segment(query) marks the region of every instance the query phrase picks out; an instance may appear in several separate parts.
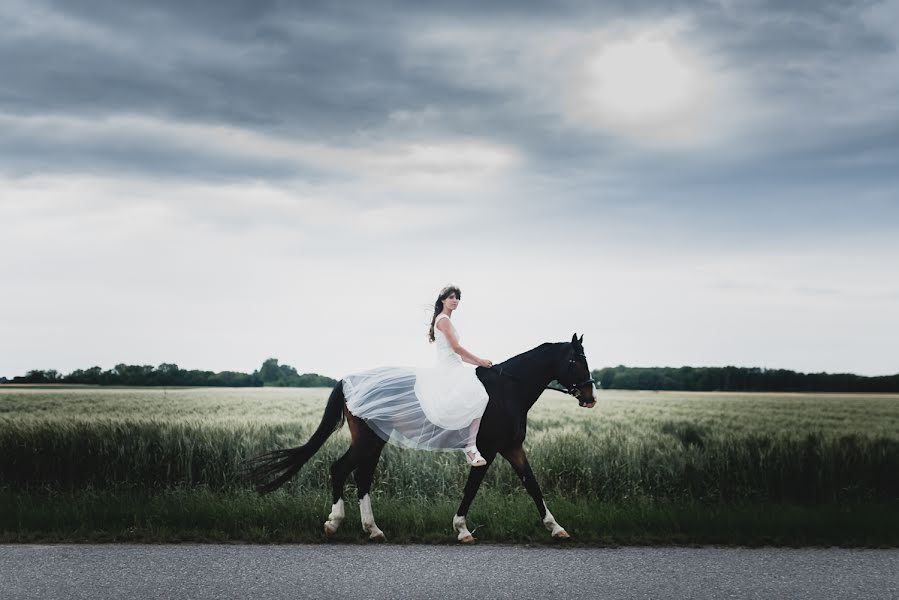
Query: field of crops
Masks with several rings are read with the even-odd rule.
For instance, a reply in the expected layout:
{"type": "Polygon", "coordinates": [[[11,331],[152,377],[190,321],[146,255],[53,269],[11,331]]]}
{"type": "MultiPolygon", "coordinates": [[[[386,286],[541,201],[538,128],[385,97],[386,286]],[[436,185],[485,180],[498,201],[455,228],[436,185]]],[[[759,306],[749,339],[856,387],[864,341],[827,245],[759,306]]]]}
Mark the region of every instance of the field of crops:
{"type": "MultiPolygon", "coordinates": [[[[526,449],[551,508],[564,526],[560,511],[579,524],[582,538],[609,532],[608,514],[623,510],[627,519],[651,521],[666,510],[699,521],[717,511],[733,515],[754,506],[767,513],[775,506],[780,516],[766,519],[769,524],[794,510],[810,512],[845,529],[868,523],[879,543],[897,543],[899,523],[876,521],[878,514],[896,515],[899,497],[899,395],[840,395],[601,392],[595,409],[582,409],[568,396],[548,390],[530,413],[526,449]]],[[[79,531],[102,528],[104,520],[95,514],[101,505],[111,521],[147,524],[128,510],[153,511],[157,531],[184,531],[191,528],[179,518],[194,522],[213,510],[227,511],[219,519],[258,520],[224,537],[295,539],[289,535],[246,535],[246,531],[275,526],[283,510],[306,524],[308,536],[319,535],[321,519],[327,514],[328,466],[349,444],[346,428],[335,434],[285,491],[264,499],[251,495],[237,473],[240,460],[269,449],[302,444],[319,422],[329,390],[293,388],[192,388],[188,389],[4,388],[0,388],[0,496],[16,505],[16,521],[0,521],[5,539],[25,539],[49,522],[61,533],[68,519],[77,519],[79,531]],[[107,514],[117,502],[124,506],[117,517],[107,514]],[[196,513],[190,518],[181,514],[191,506],[196,513]]],[[[387,447],[377,472],[373,491],[378,519],[403,523],[405,539],[427,539],[432,533],[428,516],[416,514],[423,501],[443,508],[447,524],[460,498],[467,471],[462,454],[407,451],[387,447]]],[[[528,539],[527,530],[538,536],[536,513],[509,466],[498,461],[492,468],[472,509],[472,518],[494,523],[487,539],[528,539]],[[510,519],[506,526],[519,534],[504,537],[498,524],[510,519]]],[[[756,510],[744,526],[766,531],[756,510]]]]}

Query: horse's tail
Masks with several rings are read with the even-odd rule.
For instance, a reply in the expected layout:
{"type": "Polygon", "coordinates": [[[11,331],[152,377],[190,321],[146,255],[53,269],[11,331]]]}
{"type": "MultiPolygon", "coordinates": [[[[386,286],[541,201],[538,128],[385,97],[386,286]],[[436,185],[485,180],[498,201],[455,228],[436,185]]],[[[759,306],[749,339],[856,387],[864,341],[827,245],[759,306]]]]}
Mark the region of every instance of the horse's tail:
{"type": "Polygon", "coordinates": [[[340,429],[346,419],[343,410],[344,404],[343,383],[341,380],[334,388],[329,397],[321,423],[308,442],[302,446],[272,451],[247,460],[241,466],[245,474],[252,482],[257,492],[266,494],[279,488],[297,473],[302,467],[321,447],[332,433],[340,429]]]}

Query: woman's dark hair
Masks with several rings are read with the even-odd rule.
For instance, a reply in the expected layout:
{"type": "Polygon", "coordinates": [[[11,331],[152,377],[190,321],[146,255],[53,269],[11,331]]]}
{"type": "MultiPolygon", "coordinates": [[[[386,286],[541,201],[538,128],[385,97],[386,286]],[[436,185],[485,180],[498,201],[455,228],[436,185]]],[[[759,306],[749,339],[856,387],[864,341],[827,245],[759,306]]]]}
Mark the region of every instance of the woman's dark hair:
{"type": "Polygon", "coordinates": [[[434,333],[436,317],[442,312],[444,307],[443,302],[449,295],[455,293],[457,299],[461,300],[461,292],[459,288],[453,285],[446,285],[440,292],[434,306],[434,312],[432,318],[428,335],[429,342],[435,342],[435,331],[434,333]]]}

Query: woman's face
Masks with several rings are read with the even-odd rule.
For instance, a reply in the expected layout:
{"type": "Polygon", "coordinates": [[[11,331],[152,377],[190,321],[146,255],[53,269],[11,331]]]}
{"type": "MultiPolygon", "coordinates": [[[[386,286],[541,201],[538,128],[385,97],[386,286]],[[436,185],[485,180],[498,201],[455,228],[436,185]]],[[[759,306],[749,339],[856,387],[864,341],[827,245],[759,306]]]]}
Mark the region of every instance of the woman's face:
{"type": "Polygon", "coordinates": [[[457,308],[460,301],[457,297],[455,292],[451,292],[443,301],[445,307],[451,310],[455,310],[457,308]]]}

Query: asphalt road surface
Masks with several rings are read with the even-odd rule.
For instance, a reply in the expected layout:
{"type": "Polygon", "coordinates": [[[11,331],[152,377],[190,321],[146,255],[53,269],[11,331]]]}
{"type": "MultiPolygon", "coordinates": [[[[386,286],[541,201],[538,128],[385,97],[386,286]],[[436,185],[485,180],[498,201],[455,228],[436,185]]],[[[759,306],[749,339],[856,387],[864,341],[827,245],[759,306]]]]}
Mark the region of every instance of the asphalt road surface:
{"type": "Polygon", "coordinates": [[[313,598],[393,599],[448,598],[473,599],[584,598],[742,598],[827,599],[832,598],[899,599],[899,550],[692,548],[638,548],[600,549],[505,546],[279,545],[0,545],[0,598],[7,599],[196,599],[251,598],[255,600],[313,598]]]}

